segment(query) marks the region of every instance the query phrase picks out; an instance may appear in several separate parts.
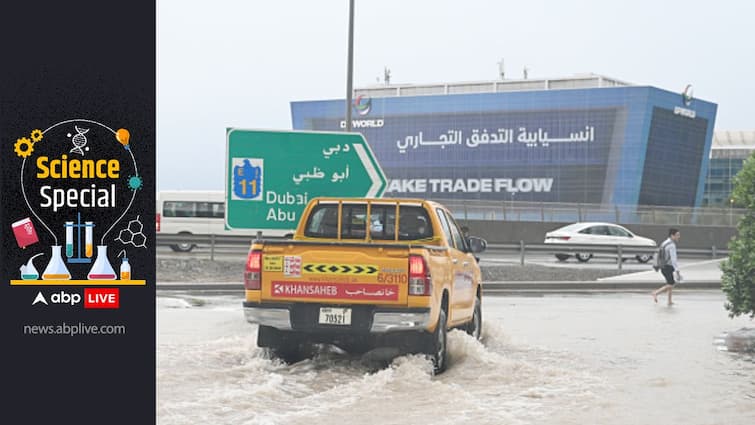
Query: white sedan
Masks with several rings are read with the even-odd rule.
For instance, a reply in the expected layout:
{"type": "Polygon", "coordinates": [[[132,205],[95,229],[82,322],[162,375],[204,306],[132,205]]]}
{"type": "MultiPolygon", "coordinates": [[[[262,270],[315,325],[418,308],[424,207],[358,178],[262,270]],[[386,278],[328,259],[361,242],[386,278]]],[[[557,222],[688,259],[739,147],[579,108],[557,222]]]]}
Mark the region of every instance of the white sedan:
{"type": "MultiPolygon", "coordinates": [[[[617,224],[597,222],[581,222],[568,225],[545,234],[545,244],[575,245],[616,245],[636,247],[649,247],[648,252],[636,255],[635,258],[642,263],[646,263],[652,258],[656,248],[656,242],[651,239],[637,235],[617,224]]],[[[588,262],[594,255],[589,253],[575,253],[574,256],[581,262],[588,262]]],[[[565,261],[572,255],[564,253],[556,253],[556,258],[560,261],[565,261]]]]}

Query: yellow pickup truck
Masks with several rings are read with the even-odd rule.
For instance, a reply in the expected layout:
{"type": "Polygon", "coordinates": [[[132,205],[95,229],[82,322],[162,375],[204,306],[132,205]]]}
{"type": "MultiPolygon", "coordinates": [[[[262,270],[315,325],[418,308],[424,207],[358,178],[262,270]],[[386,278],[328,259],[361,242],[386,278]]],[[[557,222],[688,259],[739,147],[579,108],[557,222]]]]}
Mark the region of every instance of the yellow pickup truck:
{"type": "Polygon", "coordinates": [[[447,330],[459,327],[479,339],[482,327],[482,297],[481,274],[475,254],[483,251],[487,245],[484,239],[466,236],[448,209],[438,203],[419,199],[314,198],[305,208],[293,238],[289,240],[254,240],[250,249],[244,275],[245,299],[243,305],[246,321],[259,325],[257,343],[285,361],[292,362],[305,357],[312,344],[329,343],[351,353],[363,353],[378,348],[389,348],[397,354],[424,353],[432,357],[435,373],[443,372],[447,365],[447,330]]]}

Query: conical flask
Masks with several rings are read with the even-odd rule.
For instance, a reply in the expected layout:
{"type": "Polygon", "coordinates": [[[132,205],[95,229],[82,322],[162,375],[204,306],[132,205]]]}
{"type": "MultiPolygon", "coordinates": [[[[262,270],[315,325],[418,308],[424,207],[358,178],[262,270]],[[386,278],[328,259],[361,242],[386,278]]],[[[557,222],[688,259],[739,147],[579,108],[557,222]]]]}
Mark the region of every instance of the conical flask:
{"type": "Polygon", "coordinates": [[[97,257],[87,276],[88,280],[116,280],[116,274],[109,261],[107,255],[107,245],[97,245],[97,257]]]}
{"type": "Polygon", "coordinates": [[[62,258],[61,252],[62,246],[58,245],[52,245],[52,252],[51,259],[44,271],[42,277],[43,280],[70,280],[71,276],[62,258]]]}

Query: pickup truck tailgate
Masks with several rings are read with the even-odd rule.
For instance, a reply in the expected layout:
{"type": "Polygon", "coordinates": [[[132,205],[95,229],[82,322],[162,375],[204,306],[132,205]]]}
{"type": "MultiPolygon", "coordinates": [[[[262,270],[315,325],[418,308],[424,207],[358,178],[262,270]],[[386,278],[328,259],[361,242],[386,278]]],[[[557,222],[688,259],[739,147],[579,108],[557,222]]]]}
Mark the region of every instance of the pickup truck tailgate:
{"type": "Polygon", "coordinates": [[[396,247],[361,245],[343,243],[324,246],[308,244],[267,245],[262,249],[261,300],[271,302],[286,302],[290,301],[319,303],[352,304],[407,305],[408,289],[408,268],[409,248],[405,246],[396,247]]]}

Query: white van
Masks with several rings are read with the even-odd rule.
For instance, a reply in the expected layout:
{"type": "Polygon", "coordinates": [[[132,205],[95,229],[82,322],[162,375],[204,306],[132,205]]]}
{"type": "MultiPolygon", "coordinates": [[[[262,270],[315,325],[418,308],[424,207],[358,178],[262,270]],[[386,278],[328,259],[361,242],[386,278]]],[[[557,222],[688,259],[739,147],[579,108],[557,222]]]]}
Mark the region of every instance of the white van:
{"type": "MultiPolygon", "coordinates": [[[[258,233],[256,229],[242,229],[226,230],[225,225],[225,193],[221,191],[162,191],[157,194],[156,213],[156,232],[163,234],[178,234],[187,235],[191,234],[206,235],[212,234],[219,235],[245,235],[254,236],[258,233]]],[[[197,245],[189,243],[183,243],[170,246],[173,250],[179,252],[189,252],[197,245]]],[[[286,237],[291,231],[283,231],[265,230],[264,234],[268,236],[286,237]]]]}

